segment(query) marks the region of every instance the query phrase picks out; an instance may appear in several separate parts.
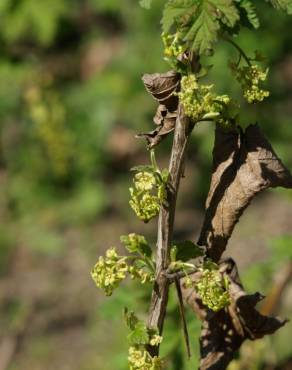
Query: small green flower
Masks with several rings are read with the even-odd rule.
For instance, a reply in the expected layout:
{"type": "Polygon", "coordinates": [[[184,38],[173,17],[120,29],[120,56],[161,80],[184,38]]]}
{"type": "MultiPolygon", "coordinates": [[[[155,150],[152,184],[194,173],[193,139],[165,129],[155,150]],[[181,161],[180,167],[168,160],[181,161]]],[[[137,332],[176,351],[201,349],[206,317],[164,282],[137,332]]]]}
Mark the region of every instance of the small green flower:
{"type": "Polygon", "coordinates": [[[162,39],[164,46],[164,54],[166,58],[177,58],[179,57],[185,52],[186,48],[186,43],[183,41],[179,32],[178,32],[174,34],[168,34],[162,33],[162,39]]]}
{"type": "Polygon", "coordinates": [[[118,255],[114,247],[106,251],[106,257],[108,260],[109,261],[117,261],[118,259],[118,255]]]}
{"type": "Polygon", "coordinates": [[[181,84],[181,92],[178,93],[180,100],[183,105],[186,115],[194,121],[213,120],[226,127],[231,124],[232,124],[238,113],[235,114],[234,109],[230,109],[231,106],[234,107],[233,101],[226,95],[216,96],[213,92],[213,85],[203,85],[199,84],[195,74],[182,77],[181,84]]]}
{"type": "Polygon", "coordinates": [[[159,213],[161,206],[167,197],[167,185],[169,177],[169,172],[165,169],[161,171],[158,167],[155,158],[155,154],[153,150],[150,153],[151,161],[151,165],[134,167],[132,170],[137,171],[133,179],[134,187],[129,188],[131,198],[129,204],[139,218],[145,222],[149,222],[152,218],[156,217],[159,213]]]}
{"type": "Polygon", "coordinates": [[[145,351],[139,350],[138,350],[134,347],[130,347],[129,350],[129,354],[128,359],[130,367],[130,369],[138,369],[142,368],[145,364],[146,360],[145,351]]]}
{"type": "Polygon", "coordinates": [[[129,271],[131,279],[136,279],[140,280],[141,284],[149,283],[153,283],[155,279],[154,273],[150,271],[146,271],[145,269],[141,268],[140,269],[138,268],[134,265],[133,265],[129,267],[129,271]]]}
{"type": "Polygon", "coordinates": [[[112,295],[114,289],[119,285],[121,281],[125,279],[127,273],[129,268],[126,262],[126,257],[119,258],[116,252],[115,248],[110,248],[106,253],[106,257],[100,256],[98,261],[94,267],[91,272],[91,276],[98,288],[103,289],[106,295],[108,296],[112,295]]]}
{"type": "Polygon", "coordinates": [[[129,366],[130,370],[161,370],[162,368],[162,363],[161,359],[157,357],[153,357],[152,359],[151,355],[144,349],[145,348],[141,349],[133,346],[129,348],[129,357],[128,355],[129,366]]]}
{"type": "Polygon", "coordinates": [[[158,215],[160,210],[161,202],[158,196],[152,195],[148,192],[137,192],[134,188],[129,188],[130,192],[131,198],[129,202],[130,205],[138,217],[139,218],[145,222],[149,222],[150,220],[158,215]]]}
{"type": "Polygon", "coordinates": [[[143,171],[145,172],[140,172],[135,175],[134,179],[134,183],[137,190],[138,191],[150,191],[155,187],[156,181],[155,177],[153,173],[147,172],[143,171]]]}
{"type": "Polygon", "coordinates": [[[139,251],[140,251],[143,253],[146,247],[148,250],[148,244],[144,236],[134,233],[129,233],[131,234],[121,236],[120,239],[121,241],[129,252],[132,253],[139,251]]]}
{"type": "Polygon", "coordinates": [[[243,94],[248,103],[253,103],[260,102],[270,95],[269,91],[265,90],[260,87],[260,84],[266,80],[268,73],[268,68],[264,72],[259,66],[255,64],[246,66],[239,67],[233,63],[230,63],[230,66],[237,80],[240,84],[243,90],[243,94]]]}
{"type": "Polygon", "coordinates": [[[159,346],[161,343],[163,339],[162,337],[156,334],[154,335],[150,338],[150,340],[149,344],[152,346],[159,346]]]}
{"type": "Polygon", "coordinates": [[[139,270],[138,271],[139,277],[142,284],[149,283],[153,282],[154,280],[154,274],[144,271],[146,270],[141,269],[139,270]]]}
{"type": "Polygon", "coordinates": [[[208,263],[206,263],[201,269],[202,275],[198,282],[195,283],[195,288],[197,292],[202,300],[203,304],[211,309],[216,312],[229,305],[230,303],[230,296],[227,290],[228,288],[228,281],[224,280],[219,271],[217,265],[208,263]]]}

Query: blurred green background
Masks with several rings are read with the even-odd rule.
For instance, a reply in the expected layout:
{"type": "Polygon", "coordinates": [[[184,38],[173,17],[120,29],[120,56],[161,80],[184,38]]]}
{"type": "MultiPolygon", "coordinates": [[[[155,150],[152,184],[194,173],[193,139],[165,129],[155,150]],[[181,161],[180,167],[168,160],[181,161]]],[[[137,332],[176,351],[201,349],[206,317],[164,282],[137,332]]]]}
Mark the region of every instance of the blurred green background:
{"type": "MultiPolygon", "coordinates": [[[[134,139],[135,133],[153,128],[152,117],[156,104],[145,92],[140,79],[141,73],[165,71],[169,68],[163,60],[159,24],[163,1],[156,0],[150,12],[139,8],[138,0],[1,0],[0,5],[0,268],[0,370],[127,370],[127,331],[121,319],[124,305],[134,309],[143,317],[148,308],[149,290],[129,282],[111,298],[105,299],[94,286],[89,273],[99,255],[112,245],[119,245],[119,235],[131,232],[143,233],[155,244],[156,221],[146,226],[138,222],[128,206],[129,168],[149,161],[144,142],[134,139]]],[[[229,254],[238,260],[244,283],[250,292],[259,290],[270,297],[285,271],[292,265],[292,193],[278,190],[259,196],[243,217],[231,240],[229,254]]],[[[262,25],[259,31],[244,30],[237,41],[249,53],[260,49],[269,59],[271,97],[257,107],[248,107],[242,102],[242,126],[257,121],[287,166],[292,170],[292,18],[274,11],[263,2],[259,2],[262,25]]],[[[214,126],[204,124],[194,131],[179,199],[176,226],[176,238],[197,238],[202,220],[204,203],[210,178],[214,126]]],[[[274,336],[245,347],[232,369],[292,369],[292,330],[289,324],[274,336]]],[[[193,355],[192,361],[187,361],[181,331],[175,296],[171,296],[163,352],[167,357],[167,370],[189,370],[197,367],[199,322],[188,311],[193,355]]],[[[236,54],[229,45],[219,44],[210,63],[215,64],[210,77],[216,80],[218,92],[232,93],[240,99],[239,85],[231,81],[227,67],[228,59],[236,54]]],[[[292,287],[288,279],[273,312],[292,318],[292,287]]],[[[166,166],[172,141],[169,137],[156,151],[161,166],[166,166]]]]}

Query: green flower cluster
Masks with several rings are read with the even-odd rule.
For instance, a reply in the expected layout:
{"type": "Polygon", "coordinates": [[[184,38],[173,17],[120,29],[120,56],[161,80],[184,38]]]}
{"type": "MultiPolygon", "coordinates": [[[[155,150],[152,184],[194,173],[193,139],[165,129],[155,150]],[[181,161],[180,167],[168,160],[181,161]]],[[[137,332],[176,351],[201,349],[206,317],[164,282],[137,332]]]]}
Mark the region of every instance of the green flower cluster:
{"type": "Polygon", "coordinates": [[[158,215],[160,210],[160,201],[158,197],[147,192],[145,193],[137,191],[133,188],[128,189],[130,190],[131,199],[129,203],[132,208],[138,217],[146,223],[150,221],[150,220],[158,215]]]}
{"type": "Polygon", "coordinates": [[[157,334],[154,334],[150,339],[149,344],[152,346],[159,346],[161,343],[163,338],[157,334]]]}
{"type": "Polygon", "coordinates": [[[128,358],[129,364],[129,369],[132,370],[161,370],[162,368],[162,360],[158,357],[151,357],[151,355],[144,349],[140,349],[135,346],[131,346],[129,349],[129,354],[128,358]]]}
{"type": "Polygon", "coordinates": [[[144,171],[145,172],[140,172],[135,175],[135,185],[138,191],[146,191],[153,190],[151,189],[155,186],[156,180],[154,175],[155,174],[144,171]]]}
{"type": "MultiPolygon", "coordinates": [[[[178,95],[182,104],[184,105],[185,114],[191,118],[195,121],[201,120],[204,116],[212,111],[212,107],[214,99],[213,95],[211,92],[213,85],[199,85],[196,77],[193,73],[191,75],[183,77],[181,81],[181,91],[178,95]]],[[[210,119],[214,117],[209,115],[210,119]]]]}
{"type": "Polygon", "coordinates": [[[233,63],[229,64],[237,80],[240,84],[243,90],[244,97],[249,103],[253,103],[260,102],[270,95],[269,91],[265,90],[260,87],[260,84],[266,80],[268,73],[268,68],[264,71],[256,64],[245,66],[239,67],[233,63]]]}
{"type": "Polygon", "coordinates": [[[105,295],[110,296],[120,283],[129,274],[132,279],[138,279],[143,284],[148,283],[152,283],[154,280],[155,265],[152,259],[152,251],[144,236],[132,233],[121,237],[121,241],[129,252],[135,255],[127,256],[118,256],[115,248],[112,248],[106,251],[106,257],[100,256],[98,261],[92,270],[91,275],[98,288],[104,289],[105,295]]]}
{"type": "Polygon", "coordinates": [[[143,171],[137,173],[134,177],[134,187],[129,188],[131,198],[129,202],[130,205],[138,217],[146,223],[158,215],[161,205],[166,198],[166,182],[161,176],[159,172],[153,172],[143,171]]]}
{"type": "Polygon", "coordinates": [[[142,235],[137,234],[133,233],[129,233],[131,234],[121,236],[120,239],[121,241],[129,252],[132,253],[139,251],[143,252],[142,253],[142,254],[146,254],[145,249],[146,251],[146,247],[149,250],[148,244],[144,236],[142,235]]]}
{"type": "Polygon", "coordinates": [[[165,57],[170,58],[177,58],[183,54],[186,49],[186,45],[185,44],[181,38],[179,33],[178,32],[174,34],[170,34],[162,33],[162,39],[164,46],[164,53],[165,57]]]}
{"type": "Polygon", "coordinates": [[[130,342],[129,354],[128,358],[130,370],[162,370],[162,360],[158,357],[152,357],[147,350],[147,346],[159,346],[163,339],[158,333],[158,329],[148,328],[144,322],[144,321],[139,320],[135,313],[125,308],[124,313],[126,324],[130,330],[130,334],[128,335],[128,339],[130,342]]]}
{"type": "Polygon", "coordinates": [[[100,256],[98,261],[92,270],[91,275],[98,288],[103,289],[106,296],[112,295],[113,291],[120,283],[125,278],[128,271],[129,267],[126,261],[128,257],[119,257],[116,252],[115,248],[110,248],[106,253],[106,257],[100,256]]]}
{"type": "Polygon", "coordinates": [[[155,282],[154,281],[155,279],[154,274],[148,271],[144,271],[146,270],[143,268],[137,269],[137,267],[135,266],[130,266],[129,271],[131,279],[139,279],[142,284],[155,282]]]}
{"type": "Polygon", "coordinates": [[[134,188],[129,188],[130,192],[131,198],[129,203],[132,208],[138,217],[145,222],[147,222],[158,215],[160,208],[160,201],[158,195],[154,195],[150,193],[156,188],[156,179],[154,173],[143,171],[136,174],[134,178],[134,188]]]}
{"type": "Polygon", "coordinates": [[[121,237],[121,241],[125,246],[127,250],[131,253],[137,253],[142,256],[143,260],[138,260],[134,261],[133,265],[129,267],[129,271],[131,279],[138,279],[142,284],[154,282],[155,278],[154,275],[155,267],[152,260],[152,251],[147,242],[144,236],[133,233],[129,234],[129,235],[121,237]]]}
{"type": "Polygon", "coordinates": [[[202,275],[200,279],[195,284],[195,288],[197,292],[202,300],[203,304],[211,309],[216,312],[229,305],[230,303],[230,297],[228,291],[228,281],[224,279],[218,270],[218,266],[215,264],[210,262],[206,262],[201,269],[202,275]]]}
{"type": "Polygon", "coordinates": [[[182,77],[181,84],[181,90],[178,94],[180,100],[183,105],[186,115],[194,121],[213,120],[224,126],[228,126],[234,122],[238,114],[238,106],[226,95],[217,96],[212,92],[214,85],[203,85],[199,84],[195,74],[182,77]]]}

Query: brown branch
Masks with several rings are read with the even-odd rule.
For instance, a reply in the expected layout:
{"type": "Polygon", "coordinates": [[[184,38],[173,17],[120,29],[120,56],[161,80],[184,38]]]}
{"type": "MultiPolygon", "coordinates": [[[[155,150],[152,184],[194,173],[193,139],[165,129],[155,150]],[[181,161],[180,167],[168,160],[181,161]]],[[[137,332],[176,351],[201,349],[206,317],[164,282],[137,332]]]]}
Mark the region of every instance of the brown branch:
{"type": "MultiPolygon", "coordinates": [[[[187,147],[188,139],[192,129],[190,121],[184,114],[182,106],[179,106],[176,124],[169,168],[170,178],[167,201],[162,207],[160,212],[158,226],[157,246],[156,269],[156,279],[154,285],[148,319],[148,327],[158,328],[159,332],[162,333],[168,299],[169,285],[169,281],[165,275],[167,269],[169,264],[169,257],[170,247],[172,242],[175,213],[177,194],[182,174],[182,169],[187,147]]],[[[150,347],[149,350],[152,356],[158,355],[159,347],[150,347]]]]}

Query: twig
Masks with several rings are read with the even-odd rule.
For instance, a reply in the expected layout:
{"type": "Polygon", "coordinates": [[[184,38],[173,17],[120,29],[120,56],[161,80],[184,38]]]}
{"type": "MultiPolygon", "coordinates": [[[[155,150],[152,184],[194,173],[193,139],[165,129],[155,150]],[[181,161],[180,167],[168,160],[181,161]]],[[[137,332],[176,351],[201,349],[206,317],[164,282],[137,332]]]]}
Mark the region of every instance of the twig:
{"type": "Polygon", "coordinates": [[[175,284],[178,298],[179,304],[179,309],[182,322],[183,330],[184,337],[187,351],[188,356],[189,360],[191,358],[191,354],[189,337],[187,325],[185,315],[183,300],[181,288],[179,278],[175,278],[175,284]]]}
{"type": "Polygon", "coordinates": [[[176,278],[177,279],[179,280],[185,278],[192,275],[196,272],[197,272],[197,269],[194,268],[194,269],[187,272],[183,271],[173,272],[171,273],[167,271],[163,273],[169,281],[171,283],[175,282],[176,278]]]}
{"type": "MultiPolygon", "coordinates": [[[[165,275],[167,269],[170,261],[169,253],[171,244],[173,237],[173,231],[177,194],[182,173],[183,164],[185,157],[188,139],[192,129],[191,123],[184,113],[181,104],[178,109],[178,115],[175,129],[174,138],[169,168],[170,178],[170,185],[168,189],[168,195],[166,204],[162,206],[159,217],[158,226],[157,247],[156,278],[152,294],[151,302],[148,319],[148,326],[159,330],[162,335],[164,321],[168,299],[169,287],[170,282],[165,275]]],[[[159,347],[149,347],[149,353],[153,356],[159,355],[159,347]]]]}

